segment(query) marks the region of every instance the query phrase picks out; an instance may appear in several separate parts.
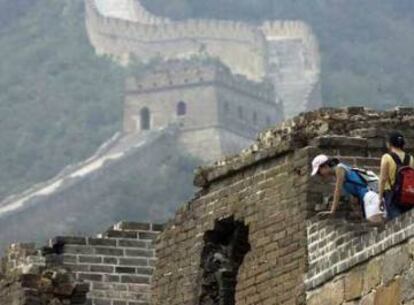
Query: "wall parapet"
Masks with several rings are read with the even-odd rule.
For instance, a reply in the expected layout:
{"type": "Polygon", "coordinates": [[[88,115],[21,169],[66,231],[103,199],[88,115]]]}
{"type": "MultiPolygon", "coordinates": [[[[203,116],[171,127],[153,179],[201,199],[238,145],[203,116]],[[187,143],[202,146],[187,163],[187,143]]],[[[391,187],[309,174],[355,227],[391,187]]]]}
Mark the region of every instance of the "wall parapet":
{"type": "Polygon", "coordinates": [[[273,84],[267,81],[254,81],[247,79],[244,75],[233,74],[230,69],[219,61],[212,60],[208,61],[196,60],[172,60],[164,61],[159,64],[148,64],[149,70],[144,69],[140,74],[129,78],[126,83],[126,94],[157,92],[157,91],[168,90],[176,88],[186,88],[191,86],[208,85],[216,85],[240,92],[244,95],[253,97],[259,102],[271,105],[275,105],[275,94],[273,84]]]}
{"type": "MultiPolygon", "coordinates": [[[[73,300],[62,304],[83,304],[87,302],[92,305],[109,304],[149,304],[151,279],[156,258],[153,242],[164,227],[160,224],[129,222],[120,222],[96,237],[70,236],[58,236],[49,241],[49,245],[40,249],[35,248],[35,244],[16,244],[11,246],[3,259],[0,274],[4,274],[6,278],[18,278],[33,275],[36,281],[41,280],[45,270],[63,270],[66,278],[71,279],[63,283],[70,284],[73,289],[64,294],[62,298],[73,300]]],[[[7,289],[3,297],[0,284],[0,302],[11,294],[7,289]]],[[[12,299],[16,297],[12,294],[12,299]]]]}
{"type": "Polygon", "coordinates": [[[337,275],[345,272],[353,267],[366,261],[407,240],[414,237],[414,211],[410,211],[398,218],[387,223],[384,228],[371,228],[366,232],[364,231],[356,236],[352,237],[348,234],[357,233],[354,226],[346,228],[334,221],[329,224],[325,221],[314,219],[308,221],[308,239],[311,242],[308,244],[309,264],[309,269],[305,283],[308,290],[311,290],[335,277],[337,275]],[[332,232],[325,239],[312,242],[312,237],[317,236],[321,237],[323,233],[332,232]],[[320,247],[332,247],[322,255],[314,256],[314,251],[321,251],[320,247]],[[318,247],[314,247],[316,242],[320,244],[318,247]]]}
{"type": "Polygon", "coordinates": [[[195,185],[201,187],[206,187],[215,181],[233,173],[267,159],[279,156],[291,151],[296,150],[314,144],[315,138],[335,135],[373,138],[378,135],[384,136],[387,131],[392,130],[397,124],[400,128],[408,131],[414,127],[414,108],[407,108],[399,107],[392,110],[384,111],[377,111],[362,107],[348,107],[346,108],[325,108],[315,111],[301,114],[297,116],[259,134],[256,143],[238,155],[232,156],[217,162],[213,165],[205,167],[198,168],[194,180],[195,185]]]}

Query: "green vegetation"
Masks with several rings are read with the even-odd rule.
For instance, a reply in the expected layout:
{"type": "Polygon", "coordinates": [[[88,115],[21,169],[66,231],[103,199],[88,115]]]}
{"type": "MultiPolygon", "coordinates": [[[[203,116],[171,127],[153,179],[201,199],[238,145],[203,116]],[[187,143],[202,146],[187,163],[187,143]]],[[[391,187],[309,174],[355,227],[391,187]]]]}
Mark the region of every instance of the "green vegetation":
{"type": "MultiPolygon", "coordinates": [[[[84,11],[83,0],[0,0],[0,120],[0,197],[22,190],[34,183],[52,177],[66,165],[83,159],[88,156],[104,141],[121,127],[123,82],[125,71],[107,59],[97,57],[87,39],[84,24],[84,11]]],[[[320,41],[322,56],[322,86],[324,102],[329,106],[360,105],[382,108],[398,105],[409,105],[414,100],[414,74],[409,70],[414,64],[414,2],[410,0],[361,1],[357,0],[340,1],[332,0],[211,0],[207,1],[185,0],[144,0],[146,6],[155,13],[178,19],[193,18],[239,19],[258,23],[270,19],[297,19],[304,20],[311,24],[320,41]]]]}
{"type": "Polygon", "coordinates": [[[414,64],[414,1],[408,0],[363,1],[357,0],[340,1],[334,0],[214,0],[205,1],[187,0],[144,0],[146,7],[154,13],[177,19],[192,17],[243,20],[258,22],[265,20],[280,19],[305,20],[311,25],[320,41],[322,56],[322,92],[324,103],[330,106],[364,105],[376,108],[387,108],[397,105],[412,105],[414,98],[414,74],[410,71],[414,64]]]}
{"type": "Polygon", "coordinates": [[[123,71],[109,60],[97,57],[87,39],[84,25],[83,0],[24,0],[8,1],[0,0],[0,67],[0,198],[7,194],[21,190],[36,182],[52,177],[66,165],[84,159],[94,152],[99,145],[119,130],[122,112],[123,71]]]}

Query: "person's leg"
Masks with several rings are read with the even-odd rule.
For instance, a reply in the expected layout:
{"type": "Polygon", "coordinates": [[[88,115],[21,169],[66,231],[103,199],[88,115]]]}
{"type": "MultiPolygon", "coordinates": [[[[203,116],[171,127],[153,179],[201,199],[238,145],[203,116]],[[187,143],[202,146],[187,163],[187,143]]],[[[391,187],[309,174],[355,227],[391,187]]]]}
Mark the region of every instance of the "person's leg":
{"type": "Polygon", "coordinates": [[[401,211],[398,206],[397,206],[393,200],[393,193],[391,192],[385,192],[384,196],[385,202],[385,207],[387,212],[387,216],[389,220],[393,219],[401,215],[401,211]]]}

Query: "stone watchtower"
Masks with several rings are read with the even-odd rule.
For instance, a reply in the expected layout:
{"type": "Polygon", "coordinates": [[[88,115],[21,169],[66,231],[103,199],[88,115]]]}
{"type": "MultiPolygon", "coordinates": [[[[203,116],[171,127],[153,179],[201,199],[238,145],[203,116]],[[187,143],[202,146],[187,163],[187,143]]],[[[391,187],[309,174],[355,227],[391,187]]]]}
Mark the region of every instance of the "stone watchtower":
{"type": "Polygon", "coordinates": [[[206,160],[214,160],[225,154],[235,153],[248,146],[255,138],[257,133],[264,128],[281,121],[283,117],[283,108],[281,103],[275,103],[275,93],[271,84],[250,81],[243,77],[234,75],[221,63],[213,61],[173,61],[165,63],[158,64],[127,81],[124,120],[124,133],[137,133],[177,124],[179,131],[178,142],[182,144],[189,152],[206,160]]]}
{"type": "Polygon", "coordinates": [[[252,80],[259,81],[267,78],[272,82],[285,109],[285,115],[289,118],[301,112],[319,108],[322,104],[319,85],[320,63],[318,42],[311,29],[306,23],[299,21],[269,21],[260,25],[242,22],[206,19],[184,20],[177,21],[153,15],[145,9],[140,0],[85,0],[86,10],[86,26],[89,39],[98,54],[111,56],[128,65],[132,54],[144,62],[148,62],[155,58],[172,59],[190,59],[194,57],[205,57],[218,58],[236,74],[241,74],[252,80]]]}
{"type": "Polygon", "coordinates": [[[405,109],[383,112],[377,112],[361,108],[326,109],[301,115],[272,130],[262,133],[258,142],[242,154],[213,166],[200,169],[194,182],[202,188],[196,198],[180,209],[161,234],[156,245],[157,260],[152,286],[152,305],[159,305],[232,305],[342,305],[389,305],[412,304],[414,299],[412,280],[414,272],[413,261],[414,211],[390,222],[380,229],[367,227],[361,219],[352,221],[344,203],[336,218],[322,219],[315,214],[324,207],[325,196],[332,191],[331,186],[310,177],[310,162],[315,155],[323,152],[352,164],[378,170],[381,155],[384,151],[384,136],[389,130],[399,129],[405,134],[409,143],[414,143],[414,109],[405,109]]]}

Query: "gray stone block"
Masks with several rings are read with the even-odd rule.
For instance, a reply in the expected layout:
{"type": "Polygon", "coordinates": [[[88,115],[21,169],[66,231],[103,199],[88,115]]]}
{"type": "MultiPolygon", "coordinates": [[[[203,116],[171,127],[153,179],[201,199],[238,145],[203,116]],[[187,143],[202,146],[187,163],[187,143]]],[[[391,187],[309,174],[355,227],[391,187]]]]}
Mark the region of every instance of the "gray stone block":
{"type": "Polygon", "coordinates": [[[383,265],[383,280],[386,285],[390,280],[391,280],[397,275],[401,274],[409,265],[409,257],[408,250],[406,246],[400,246],[402,247],[393,248],[389,250],[385,253],[383,265]]]}
{"type": "Polygon", "coordinates": [[[122,249],[110,248],[104,248],[98,247],[96,248],[95,249],[95,254],[101,255],[114,256],[122,256],[124,255],[124,251],[122,249]]]}
{"type": "Polygon", "coordinates": [[[121,282],[124,283],[128,283],[145,284],[149,284],[150,282],[150,277],[142,276],[126,275],[122,275],[121,278],[121,282]]]}

